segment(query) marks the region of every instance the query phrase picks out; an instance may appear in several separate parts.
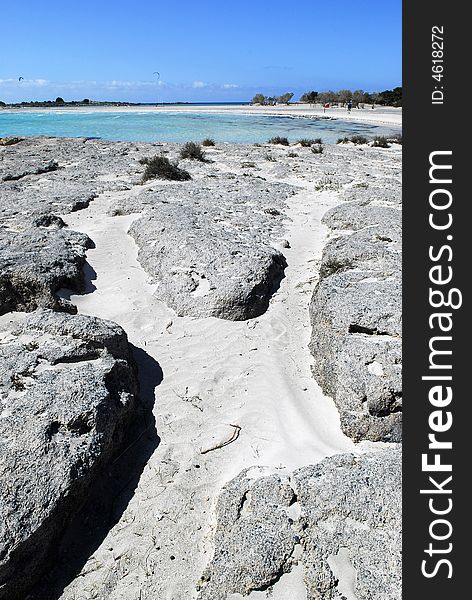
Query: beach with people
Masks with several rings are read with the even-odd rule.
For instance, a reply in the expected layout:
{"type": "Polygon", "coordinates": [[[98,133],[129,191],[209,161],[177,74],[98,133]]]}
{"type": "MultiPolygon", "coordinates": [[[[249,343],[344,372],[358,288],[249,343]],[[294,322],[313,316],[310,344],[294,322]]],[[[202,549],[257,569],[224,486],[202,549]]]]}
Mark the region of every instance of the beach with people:
{"type": "MultiPolygon", "coordinates": [[[[194,105],[190,104],[123,106],[97,106],[55,107],[47,110],[54,111],[69,111],[86,113],[91,111],[109,113],[134,113],[138,112],[151,113],[187,113],[243,115],[257,115],[306,118],[310,119],[337,119],[376,125],[382,125],[401,128],[402,120],[402,109],[388,106],[380,106],[374,107],[367,105],[363,108],[355,109],[348,111],[347,107],[332,106],[326,109],[319,105],[311,105],[304,103],[293,103],[286,105],[269,106],[242,104],[216,104],[210,105],[194,105]]],[[[10,112],[42,112],[42,108],[19,107],[15,108],[0,108],[0,114],[10,112]]]]}

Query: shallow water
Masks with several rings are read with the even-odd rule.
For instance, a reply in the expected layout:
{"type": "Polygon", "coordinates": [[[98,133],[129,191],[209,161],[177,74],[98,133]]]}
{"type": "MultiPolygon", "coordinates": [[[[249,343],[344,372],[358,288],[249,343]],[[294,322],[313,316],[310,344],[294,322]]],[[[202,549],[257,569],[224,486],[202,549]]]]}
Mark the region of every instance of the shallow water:
{"type": "Polygon", "coordinates": [[[0,137],[13,135],[28,136],[93,137],[109,140],[136,141],[159,141],[182,142],[190,140],[197,141],[209,136],[218,142],[247,143],[265,142],[272,136],[286,136],[291,142],[304,137],[310,138],[321,137],[324,143],[335,143],[339,137],[361,134],[368,137],[398,133],[398,129],[362,123],[355,123],[339,120],[260,115],[158,112],[114,112],[95,111],[79,112],[54,110],[46,111],[5,112],[0,114],[0,137]]]}

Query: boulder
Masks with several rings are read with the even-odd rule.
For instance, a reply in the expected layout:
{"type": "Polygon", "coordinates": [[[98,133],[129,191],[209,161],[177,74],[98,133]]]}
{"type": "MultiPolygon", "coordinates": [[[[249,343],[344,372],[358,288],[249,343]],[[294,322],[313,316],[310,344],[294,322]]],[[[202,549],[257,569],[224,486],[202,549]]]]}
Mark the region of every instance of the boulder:
{"type": "Polygon", "coordinates": [[[132,199],[135,204],[139,202],[144,210],[142,216],[133,223],[129,232],[139,247],[138,259],[157,285],[156,296],[174,309],[179,316],[214,317],[235,320],[243,320],[259,316],[267,309],[271,297],[284,275],[286,261],[282,253],[272,247],[270,240],[278,237],[282,230],[284,200],[293,192],[291,186],[268,184],[261,180],[236,179],[202,182],[165,186],[157,192],[147,193],[132,199]]]}
{"type": "Polygon", "coordinates": [[[228,594],[239,593],[245,596],[254,590],[265,589],[275,583],[282,575],[290,570],[293,564],[295,548],[298,541],[297,532],[293,525],[294,521],[289,515],[289,510],[295,499],[295,494],[289,483],[288,478],[272,475],[264,477],[252,476],[251,471],[258,470],[253,468],[244,471],[224,487],[219,497],[216,512],[217,523],[214,540],[215,549],[212,561],[204,573],[198,585],[200,591],[198,600],[226,600],[228,594]]]}
{"type": "Polygon", "coordinates": [[[313,373],[324,392],[332,397],[339,411],[343,432],[357,442],[363,440],[397,442],[401,441],[402,405],[401,352],[402,314],[401,270],[402,266],[401,245],[401,213],[397,208],[382,205],[351,203],[341,205],[330,210],[324,217],[324,222],[337,229],[353,228],[353,232],[330,240],[323,251],[319,281],[314,291],[310,306],[312,333],[310,347],[314,358],[313,373]]]}
{"type": "Polygon", "coordinates": [[[0,600],[22,599],[25,592],[47,568],[55,545],[70,518],[86,499],[89,486],[120,446],[124,428],[134,410],[138,384],[135,367],[124,331],[117,324],[86,316],[76,316],[40,310],[28,315],[3,316],[0,322],[2,342],[0,346],[0,392],[2,399],[2,412],[0,420],[0,470],[2,484],[0,488],[0,600]]]}
{"type": "Polygon", "coordinates": [[[333,230],[351,230],[356,231],[367,226],[377,225],[388,226],[389,224],[396,229],[401,225],[401,212],[396,208],[389,206],[376,205],[371,203],[366,205],[359,203],[353,202],[339,205],[327,211],[323,217],[322,222],[333,230]]]}
{"type": "Polygon", "coordinates": [[[401,455],[400,449],[389,449],[359,456],[349,455],[339,455],[326,459],[318,465],[305,467],[293,473],[292,482],[301,509],[300,526],[303,532],[301,539],[303,549],[301,560],[305,567],[305,579],[308,600],[340,600],[347,597],[358,600],[401,600],[401,588],[402,548],[401,542],[402,530],[401,455]]]}
{"type": "MultiPolygon", "coordinates": [[[[92,246],[91,240],[82,233],[63,229],[39,227],[32,227],[22,231],[0,229],[0,245],[2,249],[0,257],[0,315],[12,311],[32,311],[39,307],[74,312],[75,307],[60,300],[55,294],[60,288],[65,287],[78,292],[82,291],[84,286],[84,277],[83,270],[86,250],[92,246]]],[[[59,220],[49,216],[49,219],[38,221],[42,223],[60,224],[59,220]]]]}
{"type": "Polygon", "coordinates": [[[332,456],[315,465],[304,467],[289,475],[265,475],[263,469],[255,467],[245,470],[223,487],[217,502],[213,557],[197,585],[199,600],[226,600],[230,594],[240,594],[245,597],[252,591],[267,590],[269,596],[273,586],[297,564],[303,564],[307,600],[340,600],[347,598],[359,600],[401,600],[401,450],[395,446],[359,456],[345,454],[332,456]]]}

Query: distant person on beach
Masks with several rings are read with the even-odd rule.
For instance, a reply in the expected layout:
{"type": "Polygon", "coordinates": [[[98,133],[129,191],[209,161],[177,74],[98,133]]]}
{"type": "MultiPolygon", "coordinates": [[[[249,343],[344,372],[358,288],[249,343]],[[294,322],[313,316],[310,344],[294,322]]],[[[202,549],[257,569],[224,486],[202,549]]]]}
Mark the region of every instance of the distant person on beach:
{"type": "Polygon", "coordinates": [[[349,100],[347,105],[348,111],[349,112],[351,112],[352,106],[352,102],[353,101],[349,100]]]}

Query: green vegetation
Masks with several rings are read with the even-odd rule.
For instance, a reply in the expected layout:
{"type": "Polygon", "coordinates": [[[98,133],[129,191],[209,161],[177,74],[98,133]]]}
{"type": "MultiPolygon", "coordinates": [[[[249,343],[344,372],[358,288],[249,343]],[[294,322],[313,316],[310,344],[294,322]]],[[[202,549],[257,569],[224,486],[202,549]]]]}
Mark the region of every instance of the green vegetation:
{"type": "Polygon", "coordinates": [[[215,141],[211,138],[205,138],[202,142],[202,146],[206,146],[207,147],[211,146],[215,146],[215,141]]]}
{"type": "Polygon", "coordinates": [[[388,139],[389,142],[393,143],[402,144],[402,134],[399,133],[394,135],[389,138],[388,139]]]}
{"type": "Polygon", "coordinates": [[[317,182],[315,186],[315,191],[324,191],[339,190],[339,184],[327,174],[317,182]]]}
{"type": "Polygon", "coordinates": [[[342,144],[351,142],[357,145],[367,144],[369,140],[364,136],[360,135],[353,135],[355,136],[340,138],[337,140],[337,144],[342,144]]]}
{"type": "Polygon", "coordinates": [[[373,147],[388,148],[390,147],[388,140],[385,136],[376,136],[373,141],[373,147]]]}
{"type": "Polygon", "coordinates": [[[276,145],[280,145],[289,146],[290,144],[288,138],[286,137],[275,136],[275,137],[268,139],[268,143],[276,145]]]}
{"type": "Polygon", "coordinates": [[[180,152],[180,158],[185,159],[196,160],[202,162],[206,162],[205,155],[200,145],[194,142],[185,143],[180,152]]]}
{"type": "Polygon", "coordinates": [[[324,150],[324,148],[322,144],[318,143],[319,144],[314,144],[311,148],[312,153],[317,154],[322,154],[324,150]]]}
{"type": "Polygon", "coordinates": [[[151,179],[161,179],[179,181],[186,181],[191,179],[190,173],[178,167],[177,162],[172,162],[166,157],[161,155],[157,155],[151,158],[144,158],[139,161],[142,164],[146,166],[142,179],[142,184],[151,179]]]}
{"type": "Polygon", "coordinates": [[[381,105],[398,107],[402,106],[402,87],[397,87],[390,90],[385,90],[381,92],[367,92],[361,89],[352,91],[347,89],[336,91],[330,90],[322,92],[310,91],[303,94],[300,98],[300,102],[312,104],[319,104],[323,105],[327,104],[339,106],[344,106],[351,101],[354,108],[364,108],[365,103],[373,106],[377,105],[381,105]]]}
{"type": "Polygon", "coordinates": [[[294,143],[299,144],[303,147],[309,147],[315,144],[321,144],[323,139],[319,138],[310,139],[306,138],[303,138],[294,143]]]}
{"type": "Polygon", "coordinates": [[[291,92],[287,92],[279,96],[274,97],[270,96],[266,96],[261,93],[256,94],[251,101],[252,104],[266,105],[285,104],[289,104],[294,95],[295,94],[291,92]]]}
{"type": "Polygon", "coordinates": [[[300,98],[300,102],[312,104],[316,104],[318,100],[318,95],[320,94],[316,91],[311,91],[303,94],[300,98]]]}
{"type": "Polygon", "coordinates": [[[387,105],[397,107],[402,106],[402,87],[396,87],[391,90],[386,90],[382,91],[379,95],[378,104],[387,105]]]}

